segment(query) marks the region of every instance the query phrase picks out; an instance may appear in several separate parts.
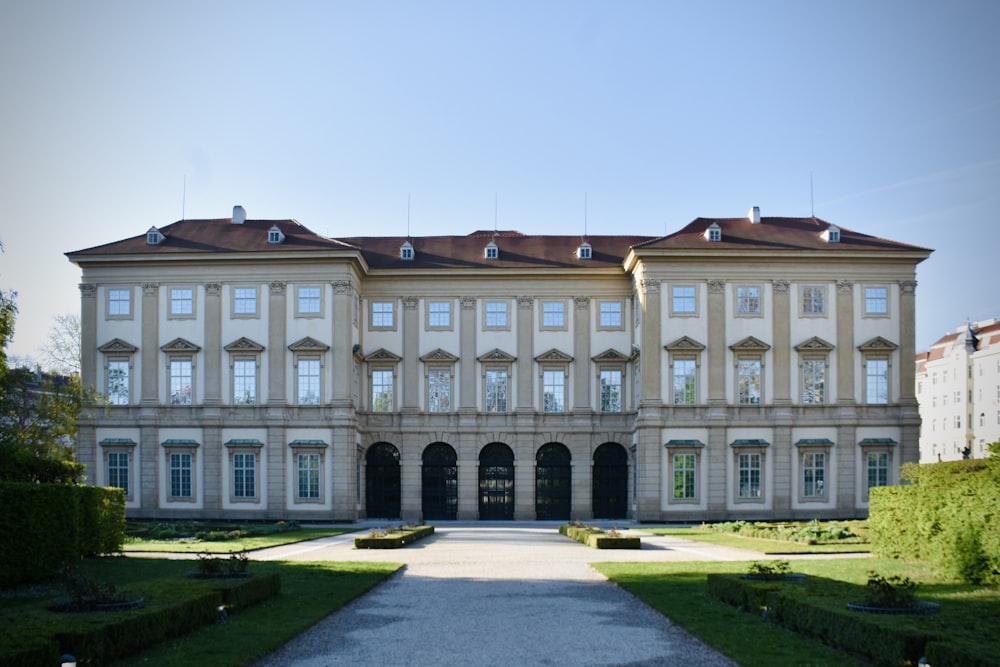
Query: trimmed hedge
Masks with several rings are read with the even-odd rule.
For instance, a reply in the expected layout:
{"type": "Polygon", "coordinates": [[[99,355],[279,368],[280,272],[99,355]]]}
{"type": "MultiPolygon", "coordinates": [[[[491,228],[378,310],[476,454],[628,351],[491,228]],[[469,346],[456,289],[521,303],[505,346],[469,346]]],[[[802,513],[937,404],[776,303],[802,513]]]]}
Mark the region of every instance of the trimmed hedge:
{"type": "Polygon", "coordinates": [[[32,667],[36,665],[57,664],[59,655],[69,653],[79,658],[84,657],[89,664],[106,664],[167,640],[189,633],[203,626],[218,622],[222,604],[229,611],[245,608],[276,596],[280,590],[280,577],[276,573],[216,584],[216,589],[181,586],[175,589],[177,600],[168,604],[158,605],[127,612],[100,612],[78,615],[87,622],[74,624],[76,629],[56,632],[52,637],[27,638],[22,646],[0,648],[0,663],[12,667],[32,667]]]}
{"type": "Polygon", "coordinates": [[[46,579],[62,564],[87,556],[119,552],[124,541],[125,519],[125,500],[121,489],[69,485],[2,482],[0,486],[0,536],[0,587],[46,579]]]}
{"type": "Polygon", "coordinates": [[[641,549],[641,542],[640,537],[611,536],[604,530],[590,526],[577,526],[563,525],[558,528],[560,533],[590,547],[600,549],[641,549]]]}
{"type": "Polygon", "coordinates": [[[972,584],[1000,585],[1000,514],[996,510],[1000,505],[1000,456],[995,455],[985,459],[904,466],[904,475],[911,481],[912,485],[872,488],[869,521],[873,554],[883,557],[923,561],[972,584]]]}
{"type": "Polygon", "coordinates": [[[385,536],[374,536],[358,537],[354,539],[355,548],[374,549],[388,549],[399,548],[428,536],[434,533],[434,527],[429,525],[410,528],[409,527],[390,530],[385,536]]]}

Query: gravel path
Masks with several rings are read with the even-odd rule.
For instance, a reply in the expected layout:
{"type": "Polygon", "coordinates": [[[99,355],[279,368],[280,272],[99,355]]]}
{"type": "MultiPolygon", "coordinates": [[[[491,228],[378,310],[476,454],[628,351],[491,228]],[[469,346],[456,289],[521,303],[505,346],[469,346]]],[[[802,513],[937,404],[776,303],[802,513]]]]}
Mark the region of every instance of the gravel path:
{"type": "Polygon", "coordinates": [[[371,560],[405,562],[405,567],[373,591],[342,608],[258,663],[255,667],[321,667],[329,665],[429,666],[556,665],[677,665],[695,667],[736,664],[611,583],[587,564],[595,561],[704,560],[759,560],[759,553],[710,546],[672,538],[643,536],[643,550],[591,550],[556,533],[556,524],[525,523],[436,525],[436,534],[403,549],[390,551],[354,550],[351,535],[280,547],[255,554],[256,560],[371,560]]]}

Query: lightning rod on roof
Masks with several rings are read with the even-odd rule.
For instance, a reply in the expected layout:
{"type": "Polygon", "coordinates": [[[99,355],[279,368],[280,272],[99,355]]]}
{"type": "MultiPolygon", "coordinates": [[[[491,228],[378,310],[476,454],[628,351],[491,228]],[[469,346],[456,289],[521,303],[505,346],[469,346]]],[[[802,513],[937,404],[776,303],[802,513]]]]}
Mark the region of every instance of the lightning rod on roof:
{"type": "Polygon", "coordinates": [[[410,193],[408,193],[407,206],[407,237],[410,238],[410,224],[411,204],[411,200],[410,193]]]}
{"type": "Polygon", "coordinates": [[[495,200],[494,223],[494,233],[496,234],[498,230],[498,193],[495,192],[495,200]]]}
{"type": "Polygon", "coordinates": [[[182,196],[182,213],[181,218],[182,222],[185,218],[186,198],[186,173],[183,177],[182,196]]]}
{"type": "Polygon", "coordinates": [[[588,198],[587,193],[585,190],[584,223],[584,237],[588,236],[587,235],[588,213],[588,198]]]}
{"type": "Polygon", "coordinates": [[[815,217],[814,208],[814,203],[813,180],[813,173],[814,172],[810,171],[810,203],[811,217],[815,217]]]}

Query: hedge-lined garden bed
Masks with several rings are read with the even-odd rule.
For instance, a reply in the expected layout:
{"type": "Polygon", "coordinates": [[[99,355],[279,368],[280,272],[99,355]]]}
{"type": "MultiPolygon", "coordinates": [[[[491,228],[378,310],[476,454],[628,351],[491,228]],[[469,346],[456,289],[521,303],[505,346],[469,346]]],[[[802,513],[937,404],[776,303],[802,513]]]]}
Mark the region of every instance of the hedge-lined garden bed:
{"type": "Polygon", "coordinates": [[[354,538],[355,549],[391,549],[403,547],[434,533],[434,527],[430,524],[420,526],[393,526],[383,529],[372,529],[368,536],[354,538]]]}
{"type": "Polygon", "coordinates": [[[590,525],[563,525],[558,528],[560,533],[592,548],[601,549],[641,549],[641,541],[639,537],[623,536],[616,530],[607,531],[590,525]]]}

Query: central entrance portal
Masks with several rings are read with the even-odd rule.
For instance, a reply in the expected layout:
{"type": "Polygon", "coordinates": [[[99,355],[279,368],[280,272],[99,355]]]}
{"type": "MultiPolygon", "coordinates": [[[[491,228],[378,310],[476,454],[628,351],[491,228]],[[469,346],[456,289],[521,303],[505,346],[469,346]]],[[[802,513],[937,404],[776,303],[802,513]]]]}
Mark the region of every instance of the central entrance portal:
{"type": "Polygon", "coordinates": [[[514,456],[512,451],[507,445],[500,443],[492,443],[483,448],[479,457],[479,520],[512,520],[514,513],[514,456]]]}

